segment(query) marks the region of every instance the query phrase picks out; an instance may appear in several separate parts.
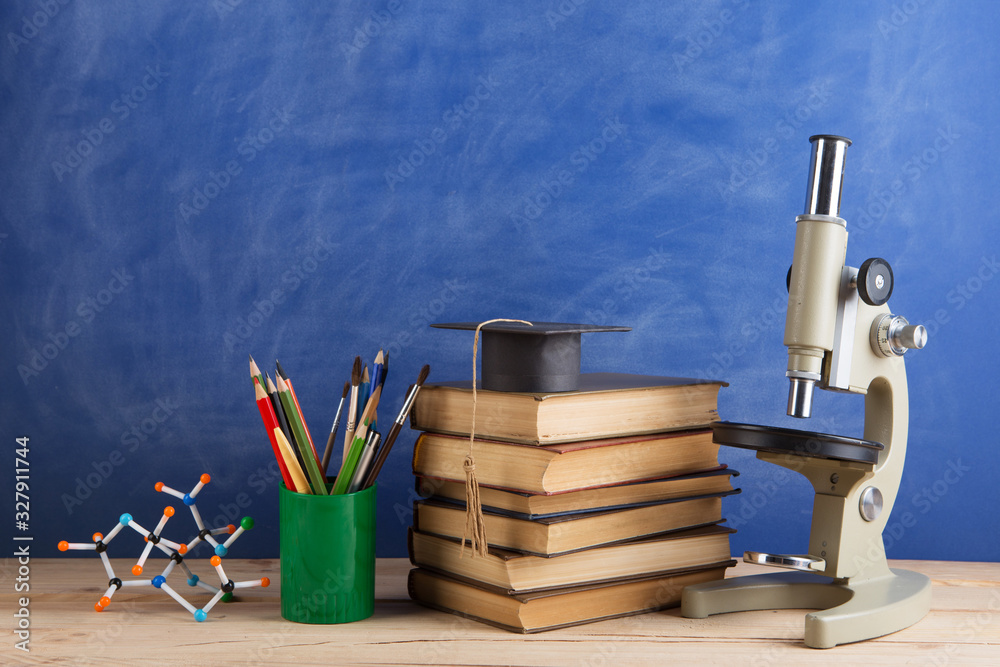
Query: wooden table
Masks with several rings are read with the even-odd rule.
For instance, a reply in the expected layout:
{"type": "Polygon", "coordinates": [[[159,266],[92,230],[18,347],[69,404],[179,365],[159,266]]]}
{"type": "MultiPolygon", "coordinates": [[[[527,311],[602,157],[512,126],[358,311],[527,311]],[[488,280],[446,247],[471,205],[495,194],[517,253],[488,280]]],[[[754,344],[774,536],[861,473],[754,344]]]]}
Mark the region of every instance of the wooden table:
{"type": "MultiPolygon", "coordinates": [[[[924,572],[933,580],[933,610],[916,626],[883,638],[825,650],[807,649],[802,642],[804,612],[787,610],[737,613],[698,620],[681,618],[677,609],[531,635],[520,635],[418,606],[407,598],[404,581],[410,564],[404,559],[381,559],[377,566],[376,614],[368,620],[345,625],[316,626],[291,623],[280,618],[277,560],[225,560],[226,572],[234,581],[269,576],[272,586],[241,591],[240,601],[216,606],[201,624],[164,593],[151,588],[121,589],[105,612],[97,613],[92,608],[105,590],[106,575],[97,557],[86,558],[35,559],[30,562],[29,593],[14,592],[18,562],[7,558],[3,568],[2,611],[8,629],[21,596],[29,596],[30,654],[15,649],[16,636],[6,630],[0,652],[0,664],[107,664],[214,665],[231,664],[304,665],[308,664],[545,665],[718,664],[730,666],[837,665],[1000,665],[1000,564],[893,560],[892,566],[924,572]]],[[[191,560],[191,569],[212,581],[216,577],[207,561],[191,560]]],[[[210,595],[180,586],[184,595],[200,607],[210,595]]],[[[772,570],[742,563],[729,573],[734,576],[772,570]]],[[[128,572],[134,561],[114,560],[116,572],[128,572]]]]}

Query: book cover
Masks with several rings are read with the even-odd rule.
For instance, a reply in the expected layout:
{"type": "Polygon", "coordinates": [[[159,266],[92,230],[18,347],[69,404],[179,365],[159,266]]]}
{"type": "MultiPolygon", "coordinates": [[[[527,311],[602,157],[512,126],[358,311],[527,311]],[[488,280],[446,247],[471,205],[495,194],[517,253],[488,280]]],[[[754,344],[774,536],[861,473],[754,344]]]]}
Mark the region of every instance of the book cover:
{"type": "MultiPolygon", "coordinates": [[[[661,501],[729,491],[733,490],[731,478],[739,476],[739,472],[722,465],[715,469],[696,473],[552,494],[535,494],[480,485],[480,494],[482,505],[519,514],[530,519],[573,512],[598,511],[650,504],[661,501]]],[[[422,498],[435,497],[465,503],[465,483],[461,481],[422,476],[416,476],[416,492],[422,498]]]]}
{"type": "MultiPolygon", "coordinates": [[[[574,391],[553,393],[524,393],[481,390],[477,392],[476,437],[531,444],[543,444],[703,427],[718,419],[717,404],[718,390],[727,383],[695,379],[608,373],[590,373],[580,375],[580,388],[574,391]]],[[[427,383],[417,398],[410,416],[411,427],[417,430],[468,436],[471,425],[472,403],[471,382],[427,383]]]]}
{"type": "Polygon", "coordinates": [[[670,608],[679,605],[683,588],[689,585],[723,579],[727,568],[735,565],[734,559],[723,563],[619,581],[551,589],[528,593],[512,593],[501,588],[439,574],[420,568],[411,570],[408,577],[408,592],[411,599],[432,608],[455,614],[518,633],[533,633],[670,608]]]}
{"type": "MultiPolygon", "coordinates": [[[[626,509],[584,513],[530,520],[516,518],[484,509],[483,513],[488,541],[491,546],[545,556],[551,556],[673,531],[717,523],[721,522],[721,493],[710,497],[676,500],[667,503],[626,509]]],[[[461,539],[465,532],[466,522],[465,509],[457,505],[425,500],[414,503],[414,527],[421,532],[461,539]]]]}
{"type": "Polygon", "coordinates": [[[468,579],[499,587],[511,593],[536,591],[572,585],[617,581],[648,574],[693,567],[698,567],[731,559],[729,537],[733,529],[717,525],[712,525],[588,549],[559,556],[545,557],[492,547],[485,557],[470,558],[467,552],[463,557],[461,540],[417,532],[411,529],[408,533],[408,546],[411,564],[461,579],[468,579]]]}
{"type": "MultiPolygon", "coordinates": [[[[712,442],[712,430],[702,429],[625,437],[578,441],[541,446],[477,439],[474,445],[479,485],[543,494],[556,493],[694,473],[717,468],[719,445],[712,442]]],[[[412,467],[414,475],[464,481],[463,461],[469,449],[468,438],[425,432],[418,439],[414,448],[412,467]]]]}

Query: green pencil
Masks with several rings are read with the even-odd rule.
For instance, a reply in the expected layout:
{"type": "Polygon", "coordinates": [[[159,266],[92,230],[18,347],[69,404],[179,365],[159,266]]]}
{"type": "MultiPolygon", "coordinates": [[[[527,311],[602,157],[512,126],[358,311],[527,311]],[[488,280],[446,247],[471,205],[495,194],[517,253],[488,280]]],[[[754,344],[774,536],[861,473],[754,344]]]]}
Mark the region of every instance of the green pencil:
{"type": "Polygon", "coordinates": [[[279,396],[295,438],[295,443],[302,458],[314,493],[318,495],[327,495],[325,480],[312,451],[301,420],[293,402],[290,391],[282,378],[277,376],[277,387],[279,396]]]}
{"type": "Polygon", "coordinates": [[[349,488],[352,479],[356,468],[363,452],[365,443],[365,438],[361,437],[356,437],[349,451],[348,456],[339,473],[332,489],[330,495],[340,495],[346,493],[349,488]]]}
{"type": "Polygon", "coordinates": [[[347,458],[337,476],[331,495],[337,495],[345,493],[349,488],[356,467],[364,449],[370,418],[374,412],[380,398],[382,387],[378,386],[370,397],[358,421],[358,425],[347,458]]]}

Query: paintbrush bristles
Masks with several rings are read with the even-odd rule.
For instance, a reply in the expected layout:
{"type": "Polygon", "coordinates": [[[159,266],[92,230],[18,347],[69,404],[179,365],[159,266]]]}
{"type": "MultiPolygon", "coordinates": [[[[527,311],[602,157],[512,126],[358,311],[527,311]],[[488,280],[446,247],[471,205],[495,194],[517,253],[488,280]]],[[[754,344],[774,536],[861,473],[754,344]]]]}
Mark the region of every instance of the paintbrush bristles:
{"type": "Polygon", "coordinates": [[[360,356],[357,356],[354,361],[352,368],[350,384],[355,386],[359,385],[361,380],[362,368],[362,361],[360,356]]]}
{"type": "Polygon", "coordinates": [[[429,365],[424,365],[421,370],[416,383],[417,386],[422,386],[429,374],[430,370],[429,365]]]}
{"type": "Polygon", "coordinates": [[[343,388],[342,396],[342,400],[345,399],[350,390],[352,384],[348,381],[346,381],[343,388]]]}

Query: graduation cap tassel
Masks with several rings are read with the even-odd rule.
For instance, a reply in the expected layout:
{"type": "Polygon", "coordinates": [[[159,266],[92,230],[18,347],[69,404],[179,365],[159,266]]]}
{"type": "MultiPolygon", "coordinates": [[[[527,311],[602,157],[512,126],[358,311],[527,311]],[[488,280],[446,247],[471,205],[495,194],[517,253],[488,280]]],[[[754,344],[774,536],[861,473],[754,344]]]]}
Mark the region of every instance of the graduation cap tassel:
{"type": "Polygon", "coordinates": [[[480,333],[483,326],[497,322],[514,322],[534,326],[530,322],[514,319],[494,319],[480,323],[475,330],[473,350],[473,362],[472,391],[473,403],[469,450],[468,454],[464,460],[463,467],[466,477],[466,526],[463,536],[460,557],[464,557],[465,543],[468,538],[472,549],[472,555],[485,557],[488,553],[488,545],[478,483],[475,474],[475,464],[474,453],[477,395],[477,365],[478,345],[480,333]]]}

